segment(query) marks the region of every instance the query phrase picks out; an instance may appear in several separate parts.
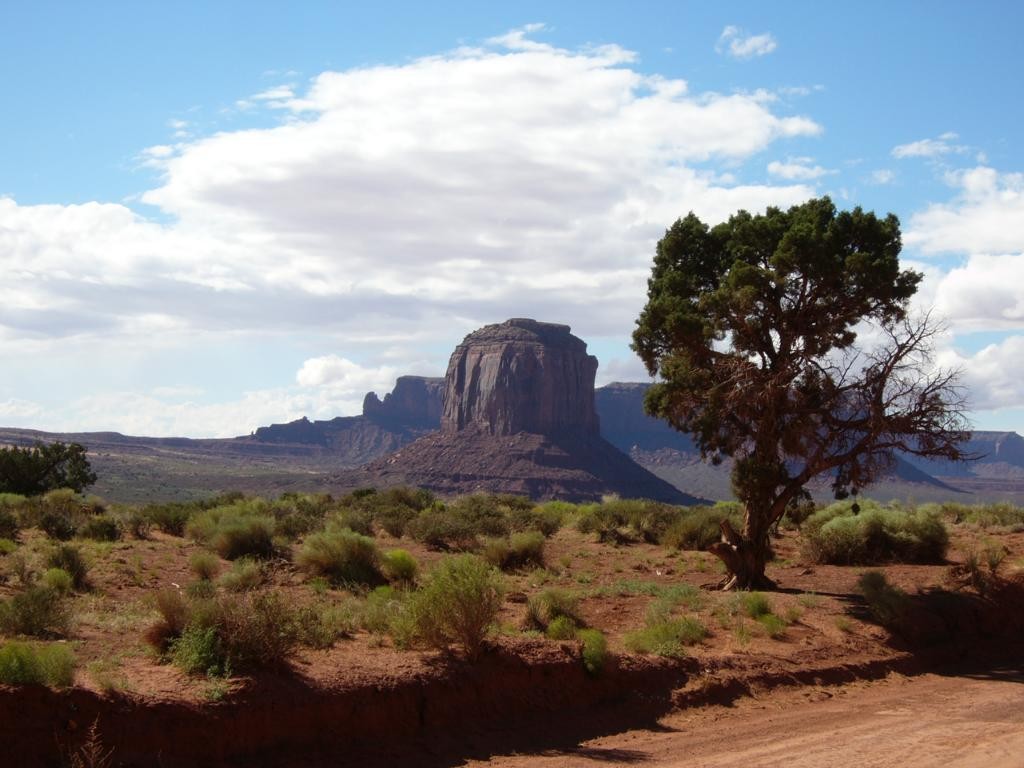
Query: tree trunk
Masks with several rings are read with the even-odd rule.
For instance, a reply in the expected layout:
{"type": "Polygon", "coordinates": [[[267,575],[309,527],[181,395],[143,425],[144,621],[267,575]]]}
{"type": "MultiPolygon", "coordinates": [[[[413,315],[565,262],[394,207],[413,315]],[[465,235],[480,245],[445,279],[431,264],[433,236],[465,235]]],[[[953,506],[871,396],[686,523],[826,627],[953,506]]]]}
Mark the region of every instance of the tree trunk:
{"type": "Polygon", "coordinates": [[[744,536],[737,533],[727,519],[720,522],[721,534],[721,541],[710,545],[708,550],[721,559],[727,570],[727,576],[720,585],[723,590],[750,590],[775,589],[775,583],[765,575],[765,569],[769,554],[767,531],[761,533],[756,524],[751,525],[752,516],[748,514],[744,527],[744,536]]]}

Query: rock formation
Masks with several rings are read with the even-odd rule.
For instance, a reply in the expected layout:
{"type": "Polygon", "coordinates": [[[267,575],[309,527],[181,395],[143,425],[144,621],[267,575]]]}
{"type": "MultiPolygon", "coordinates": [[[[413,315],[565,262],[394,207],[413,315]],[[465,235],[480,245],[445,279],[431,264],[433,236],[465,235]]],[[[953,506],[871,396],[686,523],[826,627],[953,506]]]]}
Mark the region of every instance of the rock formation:
{"type": "Polygon", "coordinates": [[[394,390],[390,393],[386,393],[382,402],[374,391],[366,394],[363,403],[363,416],[383,424],[392,424],[404,427],[420,427],[430,430],[436,429],[441,419],[442,399],[446,379],[437,377],[401,376],[396,381],[394,390]]]}
{"type": "Polygon", "coordinates": [[[568,326],[514,318],[470,333],[452,354],[446,375],[440,431],[423,437],[365,468],[372,483],[408,483],[448,494],[481,491],[518,493],[537,498],[596,499],[608,493],[686,503],[696,501],[642,468],[602,438],[594,405],[594,380],[598,361],[587,353],[585,343],[571,334],[568,326]]]}

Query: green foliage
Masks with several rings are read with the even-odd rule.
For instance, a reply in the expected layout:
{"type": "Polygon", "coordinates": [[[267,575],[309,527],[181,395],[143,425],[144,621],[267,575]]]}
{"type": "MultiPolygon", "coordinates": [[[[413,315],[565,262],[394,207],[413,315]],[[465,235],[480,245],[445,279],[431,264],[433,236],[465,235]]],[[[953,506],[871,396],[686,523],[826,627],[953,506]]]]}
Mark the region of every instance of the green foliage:
{"type": "Polygon", "coordinates": [[[71,649],[61,643],[43,644],[33,644],[14,641],[0,644],[0,684],[15,686],[24,685],[41,685],[57,687],[67,687],[72,685],[77,662],[71,649]]]}
{"type": "Polygon", "coordinates": [[[17,549],[18,545],[12,540],[5,538],[0,538],[0,557],[14,553],[17,549]]]}
{"type": "Polygon", "coordinates": [[[566,616],[556,616],[547,626],[545,633],[548,638],[556,640],[567,640],[574,639],[577,635],[577,625],[573,620],[566,616]]]}
{"type": "Polygon", "coordinates": [[[312,575],[325,577],[337,584],[359,584],[370,585],[379,584],[383,579],[380,569],[381,556],[375,542],[372,538],[344,529],[324,531],[307,537],[296,558],[298,565],[312,575]]]}
{"type": "Polygon", "coordinates": [[[185,528],[192,514],[200,510],[200,506],[192,504],[172,503],[151,505],[143,508],[140,513],[142,518],[164,533],[176,536],[184,536],[185,528]]]}
{"type": "Polygon", "coordinates": [[[40,515],[38,526],[49,538],[60,541],[67,541],[74,537],[77,532],[77,527],[70,515],[62,511],[47,510],[40,515]]]}
{"type": "Polygon", "coordinates": [[[768,598],[765,594],[758,592],[739,593],[739,600],[744,613],[751,618],[758,619],[773,613],[771,604],[768,598]]]}
{"type": "Polygon", "coordinates": [[[54,547],[48,554],[45,560],[47,567],[63,569],[71,576],[75,590],[83,590],[88,588],[88,565],[77,546],[66,544],[61,544],[54,547]]]}
{"type": "Polygon", "coordinates": [[[531,566],[540,568],[544,567],[544,556],[545,536],[538,530],[530,530],[512,534],[509,538],[488,539],[485,543],[482,554],[485,560],[504,571],[509,571],[531,566]]]}
{"type": "Polygon", "coordinates": [[[567,619],[577,626],[586,626],[580,611],[579,598],[575,595],[560,588],[548,588],[530,597],[527,604],[526,625],[528,629],[536,629],[545,632],[550,623],[560,618],[567,619]]]}
{"type": "Polygon", "coordinates": [[[116,541],[122,539],[123,529],[119,522],[112,516],[104,514],[88,518],[82,526],[78,529],[77,534],[82,537],[96,541],[116,541]]]}
{"type": "Polygon", "coordinates": [[[22,635],[42,637],[65,635],[68,630],[70,615],[65,601],[59,592],[43,584],[32,584],[15,594],[10,599],[0,602],[0,632],[9,635],[22,635]]]}
{"type": "Polygon", "coordinates": [[[410,584],[414,582],[419,569],[417,561],[406,549],[393,549],[386,552],[381,559],[381,569],[384,575],[389,581],[410,584]]]}
{"type": "Polygon", "coordinates": [[[413,539],[435,549],[463,549],[472,547],[476,539],[476,532],[464,518],[452,516],[443,506],[433,506],[418,513],[416,517],[408,522],[405,530],[413,539]]]}
{"type": "Polygon", "coordinates": [[[275,529],[275,518],[266,513],[266,503],[261,500],[243,500],[230,505],[217,507],[201,512],[193,516],[186,525],[186,535],[201,543],[208,544],[224,558],[230,560],[245,556],[264,558],[272,557],[277,551],[274,541],[275,529]]]}
{"type": "Polygon", "coordinates": [[[594,676],[599,675],[606,665],[608,657],[607,641],[605,637],[598,629],[583,629],[578,632],[578,637],[582,644],[581,654],[584,668],[589,675],[594,676]]]}
{"type": "Polygon", "coordinates": [[[261,562],[250,557],[241,557],[234,561],[229,571],[223,574],[218,581],[218,585],[229,592],[242,592],[255,590],[262,586],[266,578],[264,568],[261,562]]]}
{"type": "Polygon", "coordinates": [[[925,505],[922,509],[939,514],[953,523],[973,525],[983,529],[991,527],[1013,527],[1024,526],[1024,508],[1004,502],[1000,503],[969,505],[950,502],[925,505]]]}
{"type": "Polygon", "coordinates": [[[16,514],[3,505],[0,505],[0,538],[8,539],[12,540],[17,538],[20,526],[16,514]]]}
{"type": "Polygon", "coordinates": [[[676,658],[680,658],[686,655],[685,647],[699,643],[708,635],[707,630],[700,621],[692,617],[681,617],[672,619],[661,619],[648,623],[644,628],[627,634],[624,641],[626,648],[633,652],[676,658]]]}
{"type": "Polygon", "coordinates": [[[350,637],[359,626],[357,611],[352,604],[332,605],[315,604],[298,607],[294,619],[298,641],[301,645],[318,649],[331,648],[339,638],[350,637]]]}
{"type": "Polygon", "coordinates": [[[367,595],[362,607],[360,615],[360,622],[362,627],[369,632],[380,635],[390,632],[403,610],[407,597],[406,593],[388,586],[380,586],[373,590],[367,595]]]}
{"type": "Polygon", "coordinates": [[[646,613],[647,624],[669,620],[676,609],[681,607],[690,610],[698,610],[704,605],[704,597],[696,587],[685,585],[674,585],[660,591],[655,600],[649,604],[646,613]]]}
{"type": "Polygon", "coordinates": [[[502,603],[505,588],[501,575],[480,558],[468,554],[445,558],[429,574],[422,588],[409,597],[408,610],[418,638],[432,647],[445,648],[452,643],[459,643],[470,660],[480,656],[486,635],[496,619],[502,603]]]}
{"type": "Polygon", "coordinates": [[[192,625],[186,628],[182,634],[171,643],[170,655],[173,663],[188,674],[205,674],[209,677],[230,675],[230,669],[226,664],[225,654],[220,644],[216,627],[192,625]]]}
{"type": "Polygon", "coordinates": [[[814,562],[847,565],[870,564],[884,562],[928,563],[944,562],[949,542],[948,533],[939,515],[930,509],[906,510],[899,507],[884,508],[872,502],[863,502],[860,514],[854,514],[849,503],[833,504],[809,517],[804,524],[803,531],[806,554],[814,562]]]}
{"type": "Polygon", "coordinates": [[[58,488],[68,488],[80,493],[86,487],[96,482],[96,475],[91,471],[86,448],[80,444],[56,442],[47,445],[40,442],[29,448],[12,447],[0,449],[0,493],[36,496],[58,488]]]}
{"type": "Polygon", "coordinates": [[[783,619],[771,612],[756,616],[757,621],[764,629],[768,636],[774,639],[778,639],[784,636],[786,631],[787,625],[783,619]]]}
{"type": "Polygon", "coordinates": [[[74,581],[71,575],[65,570],[61,568],[50,568],[44,572],[41,579],[41,583],[58,594],[63,595],[67,595],[73,591],[74,587],[74,581]]]}
{"type": "Polygon", "coordinates": [[[711,544],[720,540],[721,536],[720,523],[727,519],[738,531],[742,526],[742,506],[732,502],[721,502],[711,507],[696,506],[682,510],[681,514],[663,532],[659,540],[662,545],[681,550],[706,550],[711,544]]]}
{"type": "Polygon", "coordinates": [[[218,574],[220,567],[220,561],[214,554],[204,551],[197,551],[192,554],[189,559],[189,566],[193,573],[201,580],[211,580],[218,574]]]}

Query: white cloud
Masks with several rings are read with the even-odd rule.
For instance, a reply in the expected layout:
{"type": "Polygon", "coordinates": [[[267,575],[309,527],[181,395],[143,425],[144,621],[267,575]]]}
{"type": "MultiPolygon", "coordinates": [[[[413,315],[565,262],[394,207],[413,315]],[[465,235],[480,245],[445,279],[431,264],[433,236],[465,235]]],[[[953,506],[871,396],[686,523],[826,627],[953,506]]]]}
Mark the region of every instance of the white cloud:
{"type": "Polygon", "coordinates": [[[296,382],[303,387],[318,387],[327,385],[352,389],[364,393],[368,391],[387,387],[388,382],[393,382],[399,373],[394,367],[367,368],[335,354],[331,354],[306,360],[296,375],[296,382]]]}
{"type": "MultiPolygon", "coordinates": [[[[330,335],[352,364],[373,369],[380,361],[349,354],[355,347],[370,355],[375,337],[442,347],[478,325],[520,315],[571,323],[579,336],[626,334],[643,302],[654,242],[674,219],[690,210],[714,223],[738,210],[791,205],[814,195],[807,184],[738,185],[726,174],[779,140],[816,135],[822,129],[810,118],[775,115],[770,101],[755,94],[692,94],[685,81],[640,73],[629,65],[635,55],[613,45],[568,51],[529,39],[530,29],[514,31],[497,42],[403,63],[321,73],[304,92],[275,88],[262,94],[288,112],[277,127],[228,131],[153,150],[149,157],[162,163],[162,184],[142,197],[161,214],[150,220],[118,204],[24,205],[0,197],[0,354],[61,353],[100,338],[106,348],[184,344],[196,334],[228,344],[240,337],[265,334],[297,339],[314,332],[330,335]]],[[[162,433],[183,424],[173,405],[151,396],[138,403],[160,413],[162,433]]],[[[312,364],[307,376],[327,375],[323,364],[312,364]]],[[[443,368],[447,350],[432,361],[443,368]]]]}
{"type": "Polygon", "coordinates": [[[895,173],[889,169],[877,169],[871,172],[871,183],[878,185],[886,185],[892,183],[895,178],[895,173]]]}
{"type": "Polygon", "coordinates": [[[959,137],[956,133],[947,132],[934,139],[925,139],[896,146],[892,149],[891,153],[894,158],[901,159],[913,157],[922,157],[931,158],[953,153],[961,154],[967,151],[967,147],[951,143],[959,137]]]}
{"type": "Polygon", "coordinates": [[[735,26],[729,25],[724,28],[717,42],[715,49],[717,53],[725,53],[735,58],[743,59],[765,55],[774,51],[777,47],[777,40],[769,33],[752,35],[735,26]]]}
{"type": "Polygon", "coordinates": [[[993,253],[1024,252],[1024,173],[1000,173],[991,168],[980,166],[975,168],[948,174],[947,179],[959,193],[950,203],[934,204],[912,216],[905,241],[927,253],[957,252],[962,253],[993,253]]]}
{"type": "Polygon", "coordinates": [[[1024,335],[1011,335],[998,343],[989,345],[972,355],[959,353],[952,349],[947,349],[938,356],[937,363],[943,368],[960,370],[962,383],[969,393],[969,404],[972,410],[979,411],[1019,407],[1024,401],[1024,335]]]}
{"type": "Polygon", "coordinates": [[[813,180],[834,172],[819,165],[813,165],[813,158],[805,157],[788,158],[786,162],[772,161],[768,163],[767,170],[769,174],[790,181],[804,181],[813,180]]]}

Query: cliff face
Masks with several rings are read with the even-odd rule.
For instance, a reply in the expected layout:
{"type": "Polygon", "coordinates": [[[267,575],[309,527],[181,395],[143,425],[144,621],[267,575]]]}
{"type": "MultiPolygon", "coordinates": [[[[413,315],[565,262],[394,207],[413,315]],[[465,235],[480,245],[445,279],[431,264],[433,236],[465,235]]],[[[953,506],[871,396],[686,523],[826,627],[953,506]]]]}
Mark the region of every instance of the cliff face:
{"type": "Polygon", "coordinates": [[[374,391],[366,394],[363,404],[363,415],[381,423],[420,427],[432,430],[437,428],[441,418],[445,379],[438,377],[402,376],[397,379],[394,390],[390,393],[386,393],[382,402],[374,391]]]}
{"type": "Polygon", "coordinates": [[[441,430],[448,434],[471,428],[492,435],[511,435],[524,432],[557,437],[598,435],[598,422],[594,407],[594,383],[598,360],[586,352],[586,343],[571,334],[568,326],[523,319],[512,319],[503,323],[486,326],[468,335],[451,356],[447,372],[441,430]]]}

